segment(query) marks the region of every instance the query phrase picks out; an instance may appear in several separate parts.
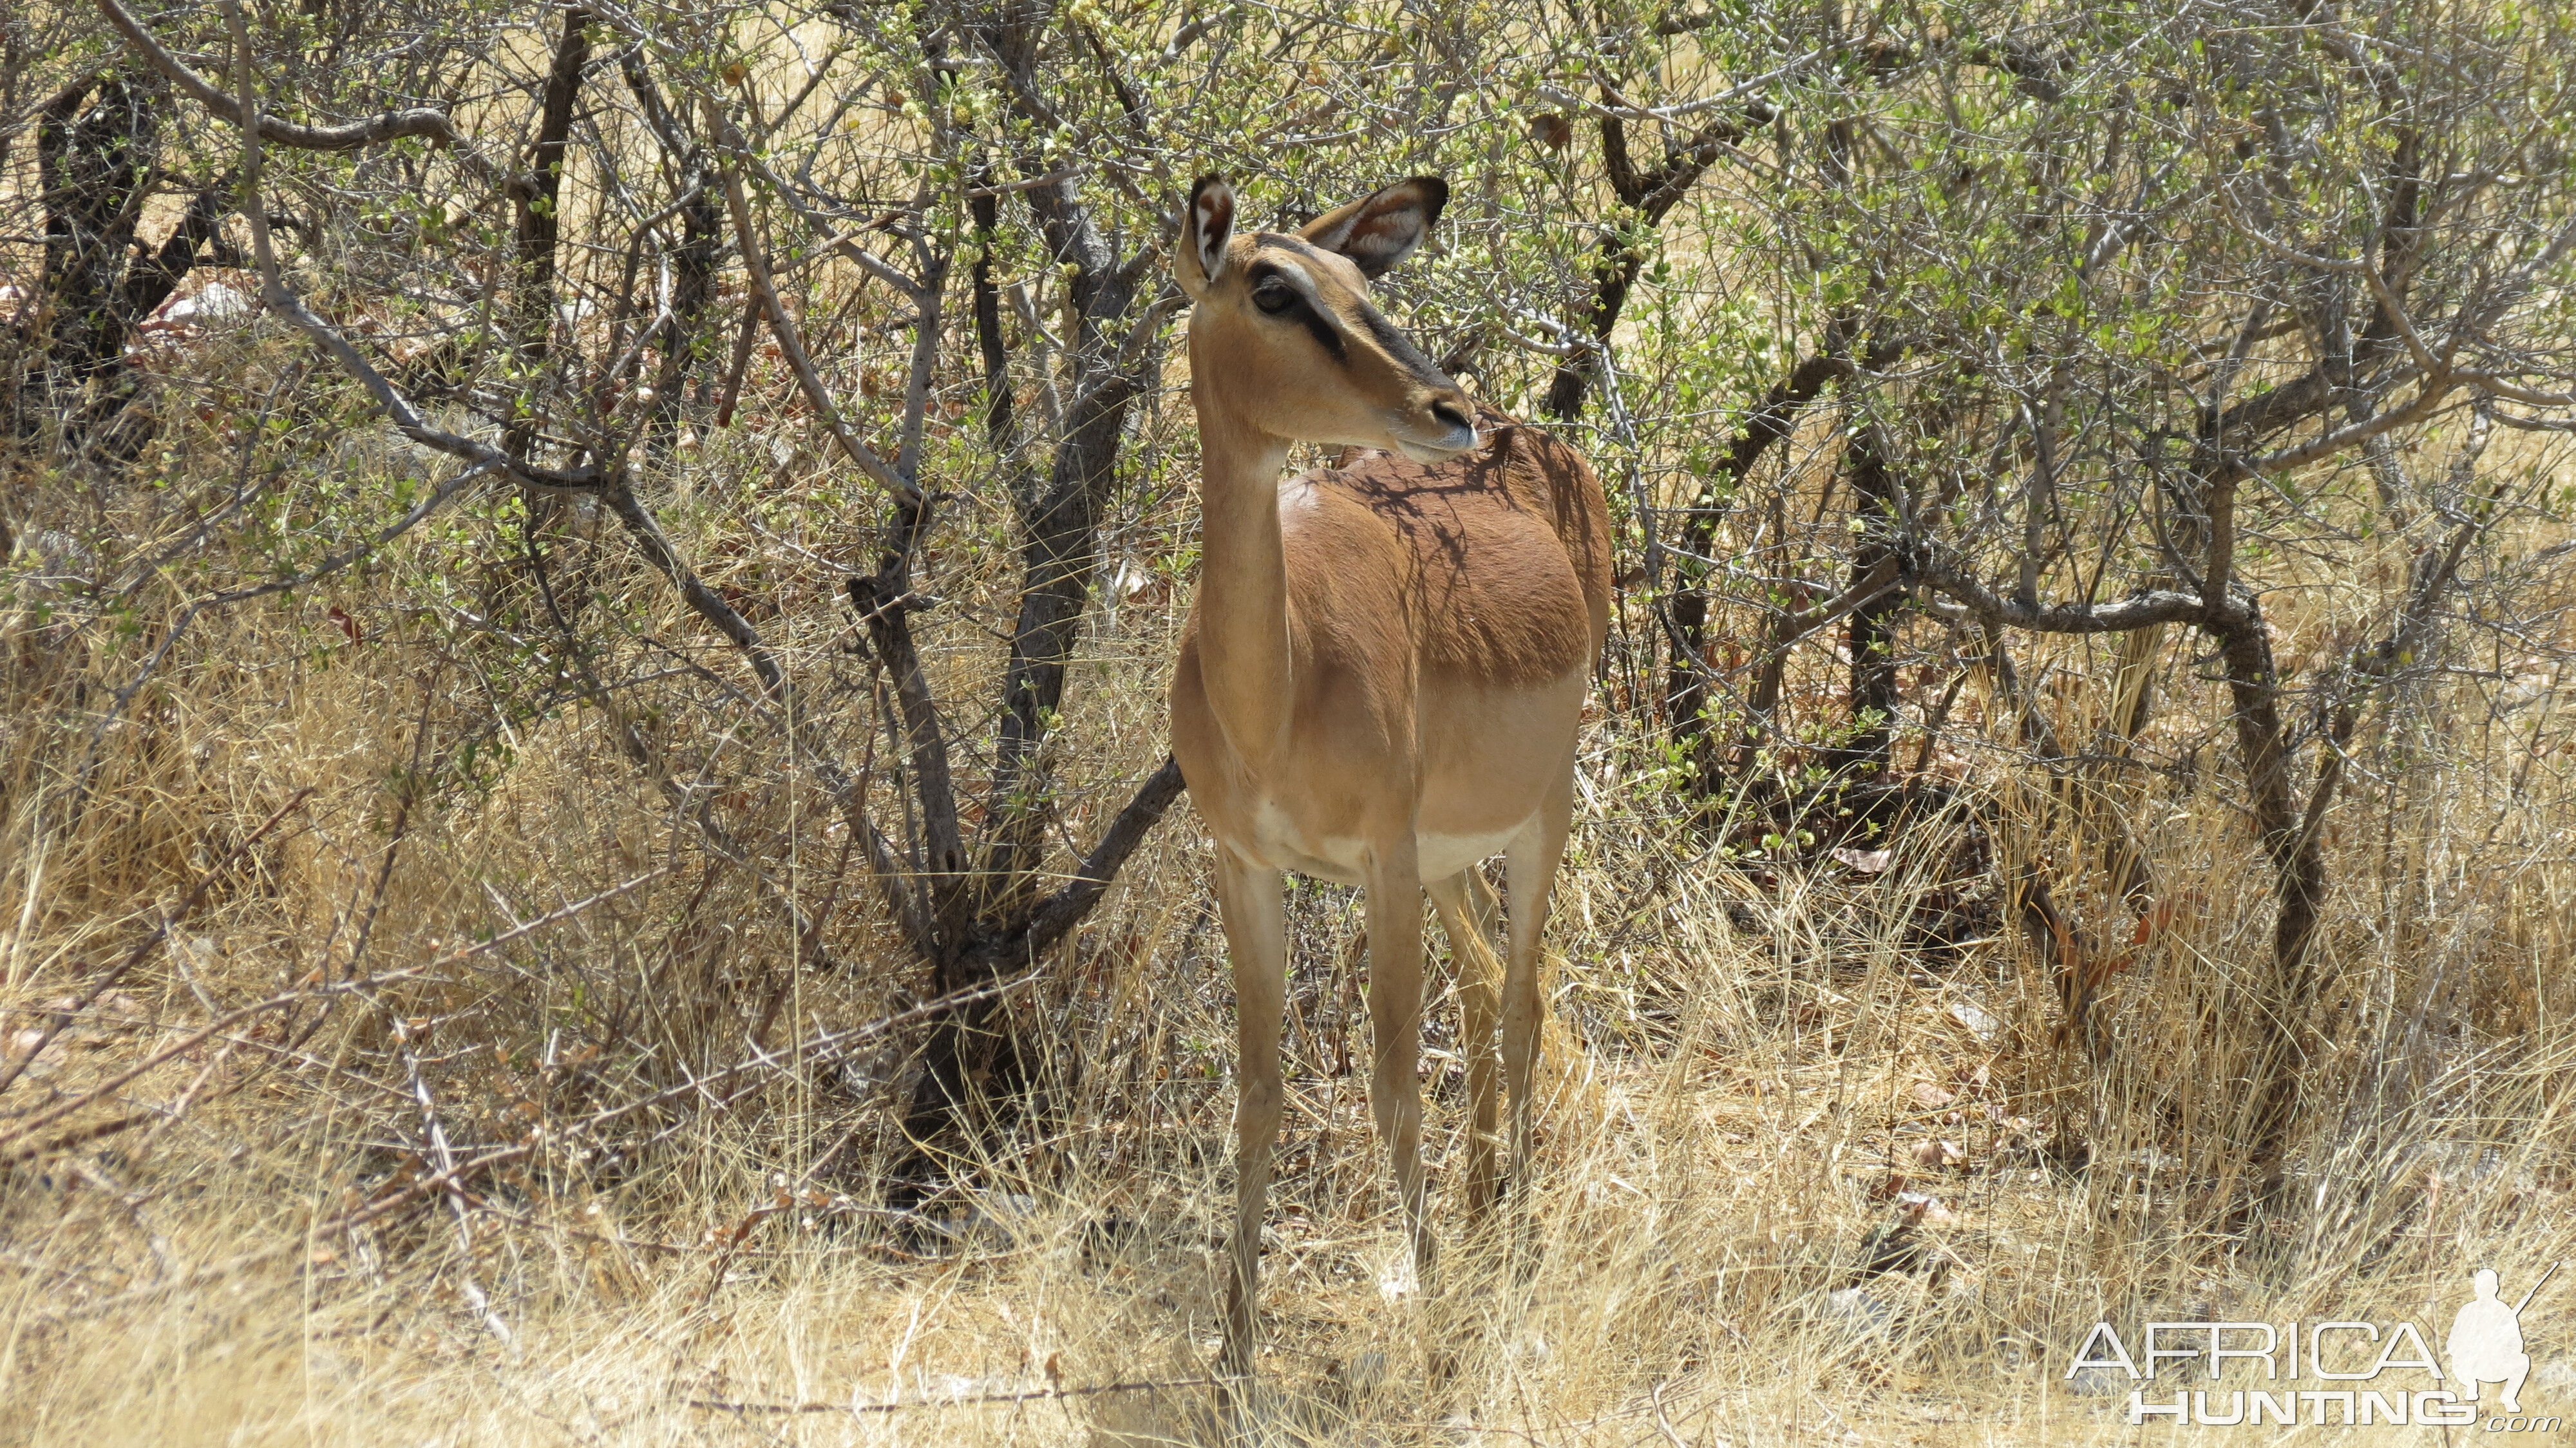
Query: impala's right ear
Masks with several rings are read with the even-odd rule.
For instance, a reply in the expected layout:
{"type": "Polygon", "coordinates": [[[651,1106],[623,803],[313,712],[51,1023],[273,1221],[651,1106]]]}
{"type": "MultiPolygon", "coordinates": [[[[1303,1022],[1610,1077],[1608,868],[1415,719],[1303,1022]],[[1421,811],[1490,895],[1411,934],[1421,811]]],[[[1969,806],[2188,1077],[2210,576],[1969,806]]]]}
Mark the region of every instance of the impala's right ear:
{"type": "Polygon", "coordinates": [[[1183,221],[1183,233],[1175,262],[1176,275],[1185,293],[1196,301],[1222,277],[1233,230],[1235,199],[1231,188],[1221,175],[1212,174],[1199,178],[1193,185],[1183,221]]]}

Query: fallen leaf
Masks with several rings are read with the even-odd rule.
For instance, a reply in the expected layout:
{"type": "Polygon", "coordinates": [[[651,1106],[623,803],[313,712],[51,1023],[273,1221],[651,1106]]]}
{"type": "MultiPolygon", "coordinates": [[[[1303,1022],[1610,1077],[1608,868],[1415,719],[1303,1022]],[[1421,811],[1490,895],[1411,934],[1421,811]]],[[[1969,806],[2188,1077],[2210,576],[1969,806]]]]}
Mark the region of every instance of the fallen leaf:
{"type": "Polygon", "coordinates": [[[1912,1088],[1913,1099],[1924,1108],[1937,1109],[1948,1106],[1956,1099],[1953,1093],[1931,1082],[1916,1082],[1912,1088]]]}

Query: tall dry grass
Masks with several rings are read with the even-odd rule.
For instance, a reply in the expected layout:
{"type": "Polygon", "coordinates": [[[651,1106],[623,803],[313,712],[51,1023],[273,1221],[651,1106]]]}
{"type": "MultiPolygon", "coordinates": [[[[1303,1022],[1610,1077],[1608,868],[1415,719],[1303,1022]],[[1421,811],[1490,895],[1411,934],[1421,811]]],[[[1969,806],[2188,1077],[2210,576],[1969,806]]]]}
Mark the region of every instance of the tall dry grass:
{"type": "MultiPolygon", "coordinates": [[[[1057,1066],[1042,1104],[921,1218],[890,1220],[876,1188],[896,1157],[917,977],[782,734],[732,697],[734,668],[615,539],[570,514],[537,531],[489,496],[350,575],[206,615],[143,677],[188,593],[138,586],[122,610],[75,607],[194,525],[173,499],[221,496],[262,420],[249,409],[170,419],[162,489],[94,490],[26,465],[18,489],[0,787],[0,1005],[23,1076],[0,1101],[0,1440],[34,1443],[1210,1442],[1233,1020],[1197,827],[1173,817],[1100,912],[1014,1001],[1017,1023],[1057,1066]],[[578,615],[578,649],[531,596],[530,531],[578,615]],[[584,701],[574,664],[614,684],[615,712],[584,701]],[[781,899],[825,921],[799,936],[781,899]]],[[[2570,1191],[2569,820],[2558,683],[2505,660],[2403,701],[2335,828],[2329,1057],[2312,1063],[2295,1214],[2254,1236],[2230,1235],[2254,1041],[2241,1007],[2270,946],[2267,874],[2235,803],[2215,692],[2171,649],[2152,780],[2108,785],[2153,858],[2170,918],[2130,951],[2067,796],[2010,751],[2001,709],[1974,680],[1926,757],[1973,810],[1925,811],[1882,862],[1788,839],[1750,858],[1758,823],[1678,802],[1647,721],[1612,691],[1585,738],[1580,825],[1551,930],[1564,1065],[1522,1201],[1535,1251],[1446,1217],[1437,1280],[1409,1282],[1365,1108],[1358,918],[1348,891],[1295,886],[1289,1126],[1267,1242],[1261,1431],[1269,1442],[1773,1443],[2128,1442],[2123,1401],[2065,1373],[2095,1321],[2406,1317],[2435,1332],[2480,1264],[2521,1285],[2576,1250],[2570,1191]],[[2105,952],[2098,1056],[2067,1038],[2057,989],[2006,917],[2003,855],[2044,857],[2105,952]]],[[[697,439],[662,507],[674,536],[798,663],[817,737],[886,768],[870,679],[843,651],[834,573],[862,548],[849,501],[787,426],[697,439]]],[[[1145,580],[1102,605],[1056,764],[1082,839],[1161,752],[1160,673],[1187,598],[1187,432],[1168,404],[1145,423],[1150,476],[1115,545],[1145,580]]],[[[194,581],[252,578],[296,533],[379,512],[407,461],[306,415],[277,444],[339,491],[307,495],[194,581]]],[[[938,562],[957,606],[927,626],[944,692],[990,693],[978,613],[1011,581],[1008,549],[968,530],[938,562]]],[[[2576,1409],[2575,1282],[2525,1313],[2540,1410],[2576,1409]]],[[[2071,739],[2100,705],[2108,653],[2077,640],[2024,663],[2071,739]]],[[[1445,1008],[1424,1053],[1435,1169],[1458,1156],[1463,1083],[1445,1008]]],[[[2278,618],[2291,654],[2374,606],[2369,574],[2323,581],[2278,618]]],[[[252,401],[286,356],[241,338],[201,362],[252,401]]],[[[1790,681],[1811,735],[1830,728],[1837,661],[1819,649],[1790,681]]]]}

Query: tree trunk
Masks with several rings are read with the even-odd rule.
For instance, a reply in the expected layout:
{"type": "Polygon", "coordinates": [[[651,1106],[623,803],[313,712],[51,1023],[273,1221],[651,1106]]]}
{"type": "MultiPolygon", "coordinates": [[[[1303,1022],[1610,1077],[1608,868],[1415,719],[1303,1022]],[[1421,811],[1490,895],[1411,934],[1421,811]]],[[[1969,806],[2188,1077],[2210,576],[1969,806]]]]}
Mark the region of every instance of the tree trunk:
{"type": "MultiPolygon", "coordinates": [[[[1026,1108],[1041,1074],[1015,1037],[999,983],[1029,968],[1063,934],[1038,874],[1055,805],[1042,760],[1099,569],[1100,527],[1113,498],[1127,415],[1147,372],[1126,346],[1145,256],[1124,264],[1081,197],[1078,179],[1068,176],[1024,192],[1050,257],[1061,270],[1075,323],[1068,341],[1069,399],[1046,477],[1016,476],[1012,492],[1024,532],[1019,606],[1002,691],[979,852],[943,915],[931,961],[935,992],[968,997],[935,1023],[904,1126],[917,1151],[896,1170],[895,1200],[916,1199],[939,1177],[932,1144],[954,1127],[989,1128],[1026,1108]]],[[[977,338],[988,390],[986,428],[1007,459],[1026,445],[1015,433],[998,299],[987,265],[970,271],[977,338]]],[[[1018,94],[1035,94],[1033,64],[1041,16],[1014,7],[988,22],[982,41],[1018,79],[1018,94]]],[[[1104,843],[1133,843],[1180,791],[1178,771],[1168,767],[1139,790],[1104,843]]],[[[986,197],[973,216],[988,237],[999,216],[986,197]]]]}
{"type": "Polygon", "coordinates": [[[630,48],[621,59],[621,71],[672,171],[675,193],[686,198],[681,208],[682,243],[672,254],[673,273],[671,319],[656,344],[662,353],[656,376],[650,442],[655,449],[667,448],[705,339],[707,315],[715,297],[716,270],[723,255],[724,227],[717,174],[670,109],[643,63],[641,50],[630,48]]]}
{"type": "Polygon", "coordinates": [[[2264,1210],[2278,1205],[2286,1184],[2288,1139],[2297,1119],[2303,1082],[2319,1038],[2314,1018],[2319,994],[2311,955],[2327,887],[2318,829],[2307,827],[2290,779],[2291,758],[2280,713],[2277,669],[2259,610],[2248,600],[2239,608],[2215,612],[2203,625],[2219,646],[2257,835],[2272,870],[2276,911],[2268,992],[2246,1013],[2260,1041],[2244,1146],[2249,1161],[2264,1173],[2257,1198],[2247,1207],[2264,1210]]]}
{"type": "MultiPolygon", "coordinates": [[[[1585,320],[1586,331],[1597,341],[1606,341],[1615,327],[1643,264],[1640,254],[1615,233],[1603,238],[1593,271],[1594,289],[1585,320]]],[[[1591,386],[1599,370],[1600,359],[1597,351],[1586,349],[1562,361],[1554,373],[1543,407],[1548,416],[1565,422],[1580,418],[1591,386]]]]}
{"type": "Polygon", "coordinates": [[[523,409],[505,430],[503,448],[515,457],[526,457],[542,425],[544,391],[536,378],[547,362],[553,321],[561,183],[580,85],[589,58],[588,11],[577,5],[564,11],[562,30],[542,92],[538,132],[529,157],[529,170],[512,189],[515,206],[514,349],[522,371],[523,409]]]}
{"type": "MultiPolygon", "coordinates": [[[[1692,558],[1708,556],[1721,513],[1716,499],[1731,496],[1769,449],[1791,435],[1798,413],[1844,372],[1844,362],[1830,354],[1807,358],[1771,390],[1739,431],[1724,461],[1708,480],[1698,504],[1686,517],[1679,547],[1692,558]]],[[[1683,579],[1671,593],[1672,638],[1666,685],[1665,714],[1668,733],[1684,758],[1699,759],[1702,794],[1715,793],[1723,772],[1715,759],[1706,757],[1707,664],[1709,597],[1698,563],[1685,562],[1683,579]]],[[[1766,713],[1778,696],[1779,678],[1776,650],[1765,648],[1762,679],[1768,688],[1757,687],[1756,714],[1766,713]]]]}
{"type": "MultiPolygon", "coordinates": [[[[1894,654],[1896,617],[1906,602],[1902,589],[1891,589],[1854,607],[1847,622],[1851,732],[1845,743],[1830,756],[1836,768],[1853,783],[1884,781],[1890,773],[1893,726],[1900,703],[1898,668],[1894,654]]],[[[1848,570],[1854,588],[1896,556],[1898,525],[1894,477],[1886,456],[1886,437],[1874,424],[1860,429],[1850,445],[1847,475],[1855,496],[1855,519],[1861,526],[1848,570]]]]}
{"type": "MultiPolygon", "coordinates": [[[[1049,794],[1040,784],[1040,752],[1062,698],[1066,672],[1099,569],[1099,524],[1112,498],[1128,409],[1137,394],[1137,377],[1119,366],[1120,338],[1109,333],[1137,301],[1137,276],[1121,264],[1068,179],[1027,193],[1051,258],[1064,270],[1076,323],[1070,342],[1074,384],[1045,488],[1020,500],[1025,535],[1020,606],[1003,688],[984,862],[986,910],[1010,914],[1035,882],[1029,875],[1042,853],[1049,794]]],[[[987,384],[1006,394],[1008,377],[991,378],[987,384]]]]}
{"type": "MultiPolygon", "coordinates": [[[[128,313],[127,270],[150,179],[157,169],[165,97],[161,88],[143,77],[118,73],[96,88],[94,103],[82,108],[92,93],[78,86],[65,91],[40,113],[38,131],[39,172],[47,217],[41,280],[49,326],[45,355],[52,391],[61,396],[77,395],[118,369],[129,332],[139,317],[128,313]]],[[[65,418],[77,433],[76,411],[65,418]]]]}

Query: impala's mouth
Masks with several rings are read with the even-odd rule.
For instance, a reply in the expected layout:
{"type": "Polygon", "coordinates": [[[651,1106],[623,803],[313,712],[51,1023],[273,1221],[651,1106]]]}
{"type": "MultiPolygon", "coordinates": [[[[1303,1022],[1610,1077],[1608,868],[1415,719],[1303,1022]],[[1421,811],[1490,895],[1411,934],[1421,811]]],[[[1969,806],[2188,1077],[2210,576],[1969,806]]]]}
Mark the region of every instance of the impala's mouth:
{"type": "Polygon", "coordinates": [[[1448,437],[1436,443],[1401,437],[1394,439],[1400,452],[1413,461],[1426,464],[1442,463],[1472,451],[1480,445],[1482,439],[1472,427],[1458,428],[1448,437]]]}
{"type": "Polygon", "coordinates": [[[1440,463],[1476,449],[1483,442],[1472,422],[1470,413],[1456,402],[1444,399],[1432,402],[1421,415],[1407,420],[1391,430],[1399,451],[1414,461],[1427,464],[1440,463]]]}

